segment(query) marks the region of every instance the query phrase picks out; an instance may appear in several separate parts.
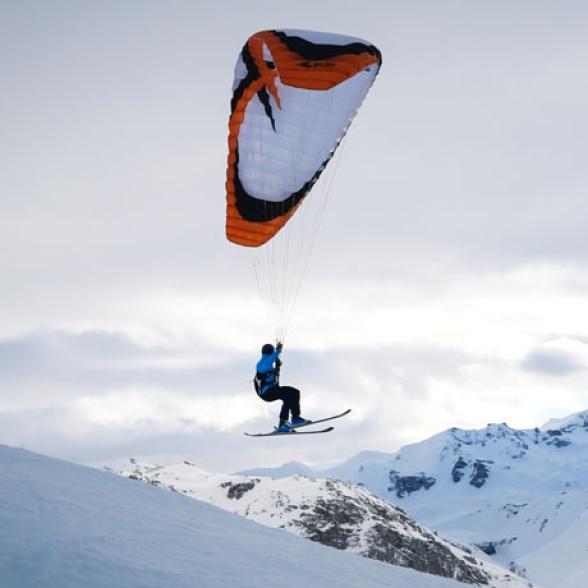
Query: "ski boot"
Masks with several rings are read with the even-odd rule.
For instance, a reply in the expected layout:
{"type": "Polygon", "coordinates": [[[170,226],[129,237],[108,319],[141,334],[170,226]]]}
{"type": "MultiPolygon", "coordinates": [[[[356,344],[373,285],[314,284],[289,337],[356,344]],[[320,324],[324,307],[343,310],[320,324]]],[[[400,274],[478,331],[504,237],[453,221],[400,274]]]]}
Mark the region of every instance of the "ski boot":
{"type": "Polygon", "coordinates": [[[302,426],[310,422],[311,421],[300,416],[296,417],[293,417],[291,421],[291,428],[294,428],[302,426]]]}
{"type": "Polygon", "coordinates": [[[288,421],[280,421],[279,425],[275,428],[276,432],[283,433],[288,433],[293,432],[293,428],[292,427],[288,421]]]}

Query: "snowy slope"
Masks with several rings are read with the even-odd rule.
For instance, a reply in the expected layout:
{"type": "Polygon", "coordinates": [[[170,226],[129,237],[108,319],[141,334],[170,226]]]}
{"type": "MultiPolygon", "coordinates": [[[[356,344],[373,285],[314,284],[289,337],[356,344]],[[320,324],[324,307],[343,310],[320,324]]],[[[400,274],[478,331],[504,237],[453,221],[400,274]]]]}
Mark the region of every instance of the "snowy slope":
{"type": "Polygon", "coordinates": [[[373,561],[307,541],[281,531],[265,527],[188,497],[97,470],[6,447],[0,445],[0,587],[7,588],[53,587],[58,588],[249,588],[278,585],[285,588],[313,587],[364,588],[459,588],[464,586],[455,581],[373,561]]]}
{"type": "MultiPolygon", "coordinates": [[[[313,470],[312,474],[361,484],[383,498],[396,502],[419,522],[460,544],[479,547],[497,562],[549,588],[583,588],[588,585],[588,444],[588,410],[529,430],[516,430],[505,424],[490,424],[482,430],[450,429],[419,443],[406,446],[394,454],[366,452],[328,470],[313,470]]],[[[264,473],[279,477],[282,471],[278,468],[264,473]]],[[[255,469],[247,474],[256,475],[255,469]]]]}
{"type": "Polygon", "coordinates": [[[472,584],[500,587],[526,587],[530,584],[492,564],[485,564],[433,534],[416,523],[403,511],[380,499],[364,488],[331,480],[320,480],[297,476],[280,479],[224,475],[206,472],[188,462],[160,466],[132,461],[119,474],[173,490],[208,502],[271,527],[281,528],[321,543],[360,554],[370,558],[460,580],[472,584]]]}

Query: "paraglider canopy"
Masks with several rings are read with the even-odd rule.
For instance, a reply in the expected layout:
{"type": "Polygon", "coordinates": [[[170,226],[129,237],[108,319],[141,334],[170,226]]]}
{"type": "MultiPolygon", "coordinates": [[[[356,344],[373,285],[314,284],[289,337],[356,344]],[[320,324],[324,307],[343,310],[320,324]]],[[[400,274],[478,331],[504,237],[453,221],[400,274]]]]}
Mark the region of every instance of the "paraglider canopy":
{"type": "Polygon", "coordinates": [[[376,47],[360,39],[336,34],[293,30],[267,30],[252,35],[243,47],[236,64],[229,128],[229,150],[226,185],[227,210],[226,235],[229,240],[242,246],[257,247],[271,240],[297,210],[329,162],[379,71],[381,64],[381,54],[376,47]]]}

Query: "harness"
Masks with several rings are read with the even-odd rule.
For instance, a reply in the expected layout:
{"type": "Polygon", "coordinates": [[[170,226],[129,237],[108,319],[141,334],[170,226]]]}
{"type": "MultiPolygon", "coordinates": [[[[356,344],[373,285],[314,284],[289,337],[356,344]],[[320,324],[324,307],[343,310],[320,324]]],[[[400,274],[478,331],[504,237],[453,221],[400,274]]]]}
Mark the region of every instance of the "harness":
{"type": "Polygon", "coordinates": [[[256,393],[260,396],[269,389],[275,386],[279,385],[279,376],[281,363],[279,358],[276,363],[276,368],[273,369],[266,372],[256,372],[253,382],[256,393]]]}

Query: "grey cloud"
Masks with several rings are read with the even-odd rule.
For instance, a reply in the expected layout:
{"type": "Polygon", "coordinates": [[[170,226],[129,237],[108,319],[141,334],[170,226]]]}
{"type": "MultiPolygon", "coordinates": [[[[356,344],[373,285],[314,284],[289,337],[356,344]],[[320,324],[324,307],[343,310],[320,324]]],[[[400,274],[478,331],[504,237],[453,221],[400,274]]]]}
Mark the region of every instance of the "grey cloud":
{"type": "Polygon", "coordinates": [[[228,358],[219,350],[217,365],[196,365],[202,348],[187,349],[141,346],[122,333],[102,331],[68,332],[64,330],[43,329],[12,339],[0,340],[0,384],[4,390],[9,389],[21,399],[47,398],[47,390],[51,390],[51,399],[56,402],[72,396],[106,393],[114,389],[121,389],[131,386],[146,386],[164,389],[197,393],[198,390],[215,390],[219,395],[230,396],[235,393],[234,370],[248,372],[244,367],[250,365],[242,358],[237,357],[228,358]],[[180,361],[181,365],[167,366],[166,362],[180,361]]]}
{"type": "Polygon", "coordinates": [[[570,354],[560,351],[537,350],[532,352],[526,357],[522,363],[522,367],[527,371],[542,374],[546,374],[558,376],[564,376],[580,370],[584,367],[570,354]]]}

